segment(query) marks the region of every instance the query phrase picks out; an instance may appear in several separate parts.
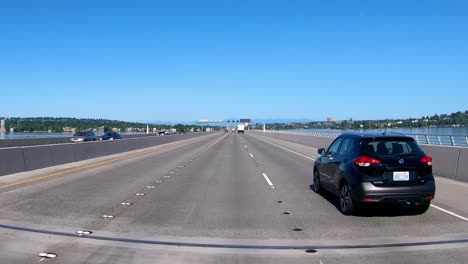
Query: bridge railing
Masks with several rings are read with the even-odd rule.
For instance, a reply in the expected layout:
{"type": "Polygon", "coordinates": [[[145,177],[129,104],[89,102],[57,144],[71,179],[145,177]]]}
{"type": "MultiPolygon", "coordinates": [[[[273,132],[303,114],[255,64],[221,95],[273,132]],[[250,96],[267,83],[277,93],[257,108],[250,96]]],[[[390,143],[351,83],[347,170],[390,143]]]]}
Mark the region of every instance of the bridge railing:
{"type": "MultiPolygon", "coordinates": [[[[446,135],[424,134],[405,134],[405,135],[413,137],[417,142],[419,144],[433,145],[450,146],[468,147],[468,135],[446,135]]],[[[315,136],[319,137],[336,138],[344,132],[336,131],[310,131],[306,130],[302,131],[288,130],[275,130],[270,132],[304,135],[315,136]]]]}

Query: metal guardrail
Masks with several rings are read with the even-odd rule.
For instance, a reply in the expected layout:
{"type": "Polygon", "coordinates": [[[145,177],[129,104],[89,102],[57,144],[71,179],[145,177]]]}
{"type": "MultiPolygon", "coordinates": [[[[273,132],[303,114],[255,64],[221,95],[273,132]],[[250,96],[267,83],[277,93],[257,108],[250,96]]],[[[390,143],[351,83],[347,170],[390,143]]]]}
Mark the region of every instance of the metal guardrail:
{"type": "MultiPolygon", "coordinates": [[[[405,134],[405,135],[413,137],[417,142],[419,144],[433,145],[450,146],[468,147],[468,135],[445,135],[423,134],[405,134]]],[[[271,131],[267,131],[269,132],[283,133],[303,135],[322,137],[333,138],[337,137],[343,133],[338,131],[304,131],[282,130],[277,130],[271,131]]]]}

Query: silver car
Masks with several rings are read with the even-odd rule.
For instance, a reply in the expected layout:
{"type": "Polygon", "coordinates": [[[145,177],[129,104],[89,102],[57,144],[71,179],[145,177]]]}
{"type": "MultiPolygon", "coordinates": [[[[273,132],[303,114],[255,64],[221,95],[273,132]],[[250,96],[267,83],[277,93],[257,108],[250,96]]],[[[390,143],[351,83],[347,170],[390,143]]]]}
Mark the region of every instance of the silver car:
{"type": "Polygon", "coordinates": [[[79,142],[92,141],[96,141],[96,136],[94,132],[90,131],[79,131],[81,132],[76,132],[71,139],[71,142],[79,142]]]}

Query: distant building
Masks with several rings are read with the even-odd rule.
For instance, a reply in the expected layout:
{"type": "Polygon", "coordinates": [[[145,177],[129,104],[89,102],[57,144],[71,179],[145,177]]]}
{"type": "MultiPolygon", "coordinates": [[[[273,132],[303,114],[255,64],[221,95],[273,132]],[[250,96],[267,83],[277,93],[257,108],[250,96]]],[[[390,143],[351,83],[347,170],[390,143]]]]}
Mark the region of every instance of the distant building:
{"type": "Polygon", "coordinates": [[[116,132],[120,132],[120,128],[117,128],[115,127],[111,129],[113,130],[111,131],[116,132]]]}
{"type": "Polygon", "coordinates": [[[14,133],[17,132],[17,128],[11,127],[10,129],[10,133],[14,133]]]}
{"type": "Polygon", "coordinates": [[[64,127],[62,128],[63,132],[74,132],[74,128],[68,127],[64,127]]]}
{"type": "Polygon", "coordinates": [[[3,118],[0,122],[0,131],[1,133],[5,133],[6,132],[5,121],[3,118]]]}
{"type": "Polygon", "coordinates": [[[329,125],[332,121],[332,117],[327,117],[327,122],[329,125]]]}

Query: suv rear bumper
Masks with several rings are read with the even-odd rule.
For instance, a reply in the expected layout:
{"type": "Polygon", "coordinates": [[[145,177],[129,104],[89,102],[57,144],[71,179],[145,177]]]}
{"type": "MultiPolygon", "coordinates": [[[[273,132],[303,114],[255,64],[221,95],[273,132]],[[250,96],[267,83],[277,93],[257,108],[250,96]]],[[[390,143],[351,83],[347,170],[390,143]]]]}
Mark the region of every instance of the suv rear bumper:
{"type": "Polygon", "coordinates": [[[363,182],[356,186],[352,192],[353,199],[358,202],[379,202],[383,203],[404,202],[415,202],[428,201],[432,200],[435,194],[435,183],[432,179],[424,184],[420,185],[409,186],[399,187],[379,187],[374,185],[370,182],[363,182]]]}

